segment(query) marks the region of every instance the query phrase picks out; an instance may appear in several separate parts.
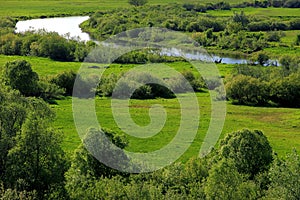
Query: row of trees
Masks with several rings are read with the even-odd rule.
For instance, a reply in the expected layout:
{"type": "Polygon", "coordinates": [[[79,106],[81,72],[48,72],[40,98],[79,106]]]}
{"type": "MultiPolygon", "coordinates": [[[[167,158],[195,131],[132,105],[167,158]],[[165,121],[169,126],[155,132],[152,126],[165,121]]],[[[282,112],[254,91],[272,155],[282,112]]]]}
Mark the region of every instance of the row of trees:
{"type": "Polygon", "coordinates": [[[89,42],[86,44],[75,39],[76,38],[66,39],[57,33],[52,32],[48,33],[42,30],[38,32],[27,32],[23,34],[8,33],[6,34],[0,35],[0,54],[9,55],[21,55],[25,56],[32,55],[30,56],[48,57],[54,60],[65,61],[83,61],[86,56],[91,48],[95,46],[94,42],[89,42]]]}
{"type": "Polygon", "coordinates": [[[79,82],[76,95],[80,95],[80,97],[90,97],[94,91],[96,95],[110,97],[114,91],[114,98],[124,98],[128,92],[132,92],[131,98],[138,99],[169,98],[174,98],[175,96],[173,92],[178,93],[182,93],[201,90],[207,88],[207,85],[202,77],[197,77],[190,71],[184,71],[181,76],[176,76],[170,77],[164,80],[165,84],[159,79],[148,73],[142,72],[129,73],[125,76],[122,74],[118,75],[112,74],[103,77],[96,88],[93,87],[98,81],[97,77],[88,77],[82,78],[73,71],[65,71],[50,77],[40,79],[37,73],[32,70],[30,63],[24,60],[14,60],[16,61],[7,62],[4,67],[3,76],[4,83],[14,89],[19,91],[22,95],[39,97],[47,101],[61,98],[63,96],[71,96],[73,93],[73,89],[76,78],[79,82]]]}
{"type": "MultiPolygon", "coordinates": [[[[286,19],[280,19],[258,16],[246,16],[243,12],[239,13],[234,13],[233,17],[219,17],[207,15],[199,15],[199,13],[193,11],[194,7],[190,7],[187,3],[182,7],[176,4],[172,4],[170,5],[144,6],[138,9],[134,8],[102,12],[104,11],[94,13],[88,21],[83,23],[81,26],[84,30],[88,32],[95,38],[102,40],[112,35],[128,30],[136,28],[151,27],[162,27],[177,31],[192,32],[202,32],[211,29],[215,32],[224,31],[225,36],[227,31],[236,33],[241,30],[248,31],[264,31],[287,30],[300,30],[300,18],[286,19]]],[[[219,3],[218,3],[215,5],[224,5],[219,3]]]]}
{"type": "MultiPolygon", "coordinates": [[[[25,96],[32,96],[39,97],[48,101],[61,98],[63,96],[72,96],[74,83],[76,78],[78,79],[80,88],[77,88],[76,94],[80,97],[89,97],[95,93],[96,95],[110,97],[114,94],[113,98],[127,98],[142,99],[165,98],[174,98],[176,93],[184,93],[194,91],[198,92],[208,88],[213,89],[217,88],[221,82],[214,80],[205,80],[201,77],[197,77],[190,71],[184,71],[181,76],[172,76],[161,80],[145,72],[133,72],[125,75],[121,74],[119,75],[111,74],[103,77],[96,88],[94,86],[99,81],[97,77],[92,77],[82,78],[72,71],[67,72],[63,72],[51,77],[40,79],[36,72],[32,71],[31,65],[27,61],[21,60],[18,60],[6,63],[3,73],[3,79],[5,84],[18,91],[25,96]]],[[[295,57],[285,57],[280,58],[281,67],[271,67],[240,65],[236,67],[231,76],[225,78],[227,98],[231,100],[235,103],[256,106],[267,105],[289,107],[299,107],[300,93],[300,82],[299,59],[295,57]]],[[[263,59],[260,64],[264,64],[263,59]]]]}

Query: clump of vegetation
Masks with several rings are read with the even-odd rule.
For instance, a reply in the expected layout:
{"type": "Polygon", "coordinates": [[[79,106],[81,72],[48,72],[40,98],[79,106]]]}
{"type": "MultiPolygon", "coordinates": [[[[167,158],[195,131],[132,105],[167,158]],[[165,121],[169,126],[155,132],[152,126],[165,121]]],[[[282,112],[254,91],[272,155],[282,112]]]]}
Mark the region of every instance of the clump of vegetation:
{"type": "Polygon", "coordinates": [[[127,2],[131,5],[136,6],[142,6],[144,5],[149,1],[145,0],[130,0],[127,2]]]}
{"type": "Polygon", "coordinates": [[[298,58],[286,57],[282,57],[280,60],[283,66],[275,68],[274,67],[270,67],[262,68],[264,67],[246,66],[239,66],[236,68],[234,73],[231,77],[227,79],[226,88],[228,98],[239,104],[252,105],[274,105],[288,107],[299,107],[300,97],[299,66],[299,62],[298,58]]]}
{"type": "Polygon", "coordinates": [[[64,92],[64,90],[55,84],[52,83],[47,80],[39,79],[38,74],[31,69],[31,64],[24,60],[15,60],[17,61],[7,62],[5,66],[4,76],[5,84],[9,86],[13,89],[18,90],[22,95],[27,96],[31,96],[40,97],[46,100],[54,99],[56,98],[60,98],[64,92]]]}

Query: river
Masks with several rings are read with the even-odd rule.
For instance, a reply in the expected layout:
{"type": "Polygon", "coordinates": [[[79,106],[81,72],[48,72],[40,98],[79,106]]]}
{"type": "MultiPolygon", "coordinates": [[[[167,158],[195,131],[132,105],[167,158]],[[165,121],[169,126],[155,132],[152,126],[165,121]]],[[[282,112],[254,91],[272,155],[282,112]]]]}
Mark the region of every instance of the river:
{"type": "MultiPolygon", "coordinates": [[[[76,38],[82,41],[87,41],[92,40],[88,33],[83,32],[79,26],[81,23],[89,19],[89,16],[74,16],[70,17],[58,17],[52,18],[34,19],[22,21],[18,21],[16,25],[16,32],[18,33],[28,31],[36,31],[42,29],[49,32],[56,32],[63,36],[67,38],[76,38]]],[[[242,58],[235,58],[223,56],[213,54],[211,55],[212,59],[211,60],[225,64],[245,64],[249,62],[249,60],[242,58]]],[[[189,59],[202,60],[204,55],[195,54],[191,53],[185,56],[189,59]]],[[[172,56],[176,56],[176,52],[164,52],[168,55],[172,56]]],[[[275,62],[270,60],[269,62],[275,62]]],[[[97,41],[94,42],[98,43],[97,41]]]]}
{"type": "Polygon", "coordinates": [[[91,40],[90,36],[86,33],[81,30],[79,26],[81,23],[89,19],[89,16],[74,16],[72,17],[57,17],[53,18],[35,19],[28,20],[22,21],[18,21],[16,25],[16,32],[35,31],[42,29],[49,32],[56,32],[65,37],[73,38],[77,38],[81,40],[82,41],[87,41],[91,40]]]}

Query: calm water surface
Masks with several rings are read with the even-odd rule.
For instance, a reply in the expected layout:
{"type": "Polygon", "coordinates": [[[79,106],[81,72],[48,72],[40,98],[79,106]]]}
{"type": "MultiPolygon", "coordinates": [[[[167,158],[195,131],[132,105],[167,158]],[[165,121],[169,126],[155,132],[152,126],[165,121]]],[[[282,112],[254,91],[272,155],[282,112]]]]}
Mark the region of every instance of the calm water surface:
{"type": "Polygon", "coordinates": [[[36,19],[21,21],[17,22],[16,27],[16,32],[24,32],[30,30],[36,31],[42,29],[49,32],[56,32],[65,37],[70,37],[79,38],[83,41],[87,41],[91,40],[89,34],[82,32],[82,31],[79,26],[81,23],[89,19],[89,16],[74,16],[72,17],[62,17],[52,18],[36,19]]]}

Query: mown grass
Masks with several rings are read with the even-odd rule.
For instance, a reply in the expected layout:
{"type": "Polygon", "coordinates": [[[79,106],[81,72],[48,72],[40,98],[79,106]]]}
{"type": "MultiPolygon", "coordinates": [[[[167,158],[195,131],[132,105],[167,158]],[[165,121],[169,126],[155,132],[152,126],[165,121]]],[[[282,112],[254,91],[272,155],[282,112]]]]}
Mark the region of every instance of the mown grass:
{"type": "MultiPolygon", "coordinates": [[[[293,148],[300,149],[300,134],[299,130],[300,124],[300,110],[288,108],[276,108],[254,107],[232,105],[227,103],[227,114],[225,124],[220,139],[224,137],[227,133],[245,128],[262,130],[269,140],[275,152],[282,156],[293,148]]],[[[167,112],[168,116],[166,124],[160,133],[151,138],[145,139],[136,138],[128,135],[129,142],[128,151],[139,152],[144,152],[156,150],[169,143],[178,131],[180,120],[180,105],[176,99],[158,99],[154,100],[131,100],[130,107],[130,113],[135,122],[140,125],[147,125],[150,121],[148,112],[151,105],[158,104],[163,105],[167,112]]],[[[63,148],[70,154],[81,142],[74,125],[72,114],[72,102],[69,97],[68,99],[57,101],[57,105],[51,106],[57,114],[55,122],[55,127],[63,131],[65,138],[64,137],[63,148]]],[[[210,99],[208,93],[197,93],[200,109],[200,124],[197,135],[194,141],[181,159],[184,161],[191,157],[198,155],[203,139],[209,125],[210,119],[210,99]]],[[[111,109],[111,99],[107,98],[96,98],[96,111],[99,122],[102,126],[110,129],[116,132],[122,132],[118,127],[114,120],[111,109]]]]}
{"type": "MultiPolygon", "coordinates": [[[[123,8],[129,6],[128,0],[87,0],[89,1],[81,0],[59,0],[61,1],[53,0],[48,1],[40,0],[28,0],[24,1],[16,0],[10,1],[0,0],[0,16],[25,17],[34,18],[44,16],[52,16],[75,15],[82,15],[100,10],[105,10],[117,8],[123,8]]],[[[196,0],[162,0],[149,0],[147,4],[157,4],[180,3],[192,3],[199,2],[196,0]]],[[[207,3],[218,2],[218,0],[205,0],[201,3],[207,3]]],[[[239,1],[235,0],[227,0],[229,2],[235,3],[239,1]]]]}
{"type": "Polygon", "coordinates": [[[207,11],[208,14],[215,16],[224,17],[228,17],[233,16],[233,13],[236,12],[244,11],[245,14],[248,15],[262,16],[273,17],[277,17],[284,18],[282,17],[289,18],[296,17],[300,17],[300,13],[298,9],[296,8],[276,8],[272,7],[264,8],[259,8],[248,7],[244,8],[233,8],[230,10],[221,10],[207,11]]]}
{"type": "MultiPolygon", "coordinates": [[[[68,71],[73,70],[75,73],[81,67],[83,63],[79,62],[64,62],[54,61],[50,59],[46,58],[37,57],[23,56],[10,56],[0,55],[0,69],[2,69],[6,62],[12,61],[20,59],[28,61],[32,65],[32,69],[37,72],[40,77],[44,77],[51,76],[55,75],[64,71],[68,71]]],[[[128,64],[112,64],[105,70],[105,74],[107,75],[112,73],[117,74],[127,71],[138,65],[128,64]]],[[[193,72],[193,67],[187,62],[175,62],[173,63],[168,63],[164,64],[171,67],[180,72],[192,70],[193,72]]],[[[220,75],[224,76],[229,75],[231,71],[234,67],[234,65],[218,64],[217,66],[220,72],[220,75]]],[[[164,73],[163,71],[159,73],[164,73]]]]}

